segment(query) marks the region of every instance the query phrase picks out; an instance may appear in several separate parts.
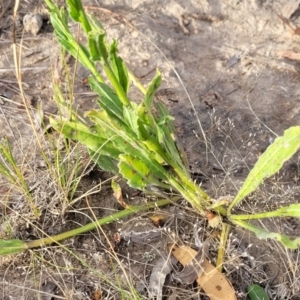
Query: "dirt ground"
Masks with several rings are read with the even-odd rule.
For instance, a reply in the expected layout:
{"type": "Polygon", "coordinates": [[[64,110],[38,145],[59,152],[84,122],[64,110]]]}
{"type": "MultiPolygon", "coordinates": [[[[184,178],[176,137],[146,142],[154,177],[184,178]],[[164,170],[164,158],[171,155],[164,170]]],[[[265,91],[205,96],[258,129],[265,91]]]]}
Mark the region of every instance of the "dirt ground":
{"type": "MultiPolygon", "coordinates": [[[[182,3],[178,0],[134,1],[83,1],[87,9],[96,15],[107,31],[109,37],[119,41],[120,54],[134,74],[146,85],[159,67],[163,77],[163,83],[156,99],[164,102],[175,117],[178,137],[187,153],[193,177],[216,199],[221,196],[235,194],[257,159],[277,136],[290,126],[299,125],[300,109],[300,66],[298,61],[285,58],[282,51],[300,52],[300,36],[279,18],[277,14],[287,16],[286,6],[287,0],[227,0],[187,0],[182,3]]],[[[42,216],[37,220],[28,208],[23,196],[9,185],[4,177],[0,177],[0,236],[6,236],[8,225],[12,236],[26,240],[36,239],[42,236],[57,234],[110,214],[120,208],[113,197],[108,180],[110,176],[94,167],[82,177],[74,197],[77,201],[66,205],[66,196],[47,168],[39,150],[38,140],[42,141],[43,148],[50,152],[49,140],[42,134],[35,136],[24,106],[15,74],[12,48],[13,28],[13,1],[7,0],[0,3],[0,138],[8,137],[16,160],[21,166],[42,216]]],[[[109,243],[121,224],[112,224],[97,231],[78,236],[63,243],[66,248],[55,246],[35,250],[11,257],[0,258],[0,299],[122,299],[116,287],[125,285],[128,276],[147,300],[145,288],[154,262],[149,258],[151,247],[124,243],[117,246],[117,256],[112,254],[109,243]]],[[[273,241],[260,241],[240,230],[233,229],[227,247],[224,272],[231,282],[239,299],[247,299],[246,289],[249,284],[257,283],[266,289],[272,299],[300,299],[299,250],[289,251],[273,241]]],[[[31,115],[37,117],[36,108],[42,105],[46,123],[48,116],[58,114],[52,89],[53,69],[63,73],[60,51],[52,32],[51,24],[45,19],[38,35],[23,31],[22,19],[26,13],[44,13],[42,1],[21,1],[17,25],[17,44],[21,50],[22,84],[31,115]]],[[[300,194],[299,181],[299,154],[284,166],[280,174],[269,180],[238,209],[245,212],[274,209],[288,203],[298,203],[300,194]]],[[[91,92],[85,81],[89,73],[71,59],[67,62],[72,70],[74,106],[83,112],[94,106],[95,94],[91,92]]],[[[165,291],[166,299],[208,299],[195,285],[181,285],[171,282],[165,291]]],[[[280,220],[270,220],[262,225],[295,236],[300,235],[300,222],[287,218],[280,220]]],[[[182,208],[186,216],[181,222],[179,233],[187,240],[192,239],[193,224],[201,222],[197,216],[182,208]]],[[[297,10],[289,19],[293,29],[300,27],[299,14],[297,10]]],[[[140,195],[125,186],[123,191],[133,198],[140,195]]],[[[216,245],[211,246],[210,252],[212,263],[216,259],[216,245]]],[[[130,96],[138,101],[141,95],[133,89],[130,96]]],[[[79,149],[82,160],[88,161],[84,149],[79,149]]],[[[65,83],[66,98],[70,94],[65,83]]],[[[77,31],[76,25],[71,24],[72,30],[77,31]]],[[[75,166],[70,163],[68,173],[75,166]]],[[[205,231],[203,237],[210,233],[205,231]]]]}

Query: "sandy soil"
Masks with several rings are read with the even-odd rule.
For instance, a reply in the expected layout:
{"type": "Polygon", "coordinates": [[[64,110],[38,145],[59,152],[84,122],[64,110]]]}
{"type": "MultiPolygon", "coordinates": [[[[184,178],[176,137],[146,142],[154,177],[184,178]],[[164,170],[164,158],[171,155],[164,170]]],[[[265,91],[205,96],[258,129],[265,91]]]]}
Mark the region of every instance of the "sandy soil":
{"type": "MultiPolygon", "coordinates": [[[[285,7],[286,1],[259,0],[243,1],[233,0],[223,1],[187,0],[182,3],[178,0],[134,1],[90,1],[82,1],[101,21],[110,36],[118,40],[120,53],[134,74],[147,85],[158,67],[163,74],[163,84],[156,98],[164,102],[175,117],[179,138],[187,153],[194,176],[214,198],[229,194],[234,195],[259,156],[277,136],[290,126],[299,124],[300,109],[299,62],[283,57],[282,51],[300,52],[300,36],[277,16],[288,14],[285,7]]],[[[23,171],[39,207],[43,208],[43,216],[38,220],[34,219],[21,194],[14,191],[4,178],[0,178],[0,235],[6,233],[7,224],[11,225],[12,236],[24,239],[35,239],[41,235],[39,228],[46,234],[55,234],[88,222],[94,215],[99,218],[118,208],[108,185],[103,184],[99,193],[89,196],[89,205],[94,208],[92,214],[84,201],[79,201],[70,207],[61,199],[65,197],[47,171],[20,95],[20,90],[15,76],[12,48],[12,1],[6,1],[0,12],[0,138],[8,137],[17,161],[24,167],[23,171]]],[[[120,295],[111,287],[118,283],[114,271],[124,280],[121,270],[113,270],[104,234],[97,231],[66,241],[65,245],[101,273],[108,274],[112,284],[105,282],[90,269],[83,268],[77,258],[55,246],[1,260],[0,299],[95,299],[97,290],[103,291],[103,299],[119,299],[120,295]]],[[[225,273],[232,283],[239,299],[247,299],[246,288],[250,283],[258,283],[267,289],[272,299],[300,299],[299,264],[298,251],[287,251],[274,242],[261,242],[242,231],[233,230],[227,249],[225,273]]],[[[29,0],[20,3],[17,41],[21,51],[23,87],[31,115],[37,116],[35,109],[42,104],[46,122],[49,115],[58,113],[52,97],[52,71],[61,67],[59,48],[53,36],[51,25],[45,19],[41,30],[36,36],[23,31],[22,19],[25,14],[44,11],[42,1],[29,0]]],[[[249,198],[241,210],[248,211],[276,208],[285,204],[299,201],[299,158],[298,153],[276,177],[266,182],[259,191],[249,198]]],[[[128,273],[139,288],[146,280],[152,266],[142,257],[149,250],[137,245],[122,245],[118,250],[121,259],[129,264],[128,273]],[[133,255],[129,260],[128,251],[133,255]]],[[[71,59],[68,63],[74,74],[74,105],[83,112],[94,106],[94,95],[83,80],[90,74],[71,59]]],[[[167,299],[207,299],[192,286],[171,285],[166,291],[167,299]]],[[[278,221],[271,220],[263,225],[275,230],[284,230],[287,234],[300,235],[300,223],[294,220],[286,219],[278,221]]],[[[76,193],[80,195],[109,177],[98,170],[93,170],[83,178],[76,193]]],[[[105,233],[110,239],[118,228],[118,223],[104,228],[105,233]]],[[[290,24],[295,30],[300,24],[297,11],[290,18],[290,24]]],[[[193,222],[186,222],[181,233],[187,235],[193,222]]],[[[130,96],[138,101],[141,94],[133,89],[130,96]]],[[[211,260],[215,260],[215,248],[211,247],[211,260]]],[[[129,189],[128,194],[133,196],[134,192],[129,189]]],[[[42,144],[49,148],[49,141],[42,144]]],[[[73,23],[72,27],[75,33],[77,28],[73,23]]]]}

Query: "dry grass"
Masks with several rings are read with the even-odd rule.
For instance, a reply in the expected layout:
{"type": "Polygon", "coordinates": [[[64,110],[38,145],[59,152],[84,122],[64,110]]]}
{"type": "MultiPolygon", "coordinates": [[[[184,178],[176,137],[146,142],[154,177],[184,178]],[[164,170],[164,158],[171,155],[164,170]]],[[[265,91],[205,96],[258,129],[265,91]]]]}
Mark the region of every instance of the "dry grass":
{"type": "MultiPolygon", "coordinates": [[[[24,69],[17,63],[16,68],[20,93],[26,113],[22,109],[21,118],[21,126],[15,127],[20,121],[20,103],[15,103],[8,109],[0,111],[11,137],[9,140],[13,150],[13,155],[22,174],[22,180],[28,184],[30,195],[42,216],[37,218],[28,197],[2,176],[0,189],[1,223],[0,233],[2,237],[16,237],[27,240],[55,234],[81,225],[99,218],[98,213],[106,215],[116,211],[116,205],[109,189],[109,178],[94,168],[84,149],[66,141],[54,133],[43,134],[42,125],[36,126],[36,119],[40,117],[41,111],[29,106],[23,87],[27,79],[20,76],[24,69]],[[93,176],[94,172],[102,177],[93,176]]],[[[55,295],[55,299],[95,299],[99,291],[104,299],[144,299],[136,293],[137,286],[145,284],[149,271],[152,266],[147,257],[143,257],[147,251],[141,246],[130,247],[125,244],[118,254],[112,250],[112,235],[119,225],[112,225],[66,241],[59,246],[55,245],[31,251],[16,256],[1,258],[1,274],[0,295],[3,299],[9,294],[18,299],[48,299],[42,296],[55,295]],[[136,257],[126,256],[127,248],[137,251],[136,257]],[[145,277],[139,277],[145,272],[145,277]]],[[[224,271],[239,291],[239,299],[245,299],[244,290],[249,283],[256,282],[266,286],[273,299],[290,299],[299,292],[299,251],[286,250],[276,242],[261,242],[242,231],[233,230],[228,243],[224,271]]],[[[257,153],[260,146],[256,141],[255,133],[246,135],[237,142],[237,132],[233,120],[225,115],[221,117],[213,113],[209,116],[211,124],[205,128],[195,127],[198,136],[205,133],[206,162],[214,161],[216,173],[205,174],[208,181],[205,186],[215,198],[228,194],[233,194],[241,184],[241,180],[251,168],[256,158],[252,153],[257,153]]],[[[298,192],[296,184],[289,187],[283,174],[270,180],[246,202],[239,209],[249,213],[257,210],[268,209],[293,202],[298,192]]],[[[180,299],[205,298],[198,289],[188,286],[174,286],[169,289],[180,299]]],[[[294,224],[289,220],[284,220],[280,223],[275,220],[270,220],[264,225],[281,230],[288,226],[288,230],[293,231],[294,224]]],[[[187,240],[193,239],[188,232],[194,222],[185,221],[186,230],[180,229],[179,233],[187,240]]],[[[61,77],[62,82],[74,95],[70,82],[76,82],[75,78],[61,77]]],[[[191,218],[198,219],[186,207],[183,202],[181,209],[191,218]]],[[[215,244],[211,248],[211,257],[214,262],[217,251],[215,244]]],[[[66,63],[63,70],[65,74],[73,74],[66,63]]],[[[21,50],[25,41],[21,41],[20,45],[16,44],[16,50],[21,50]]],[[[213,233],[203,229],[202,238],[213,233]]],[[[21,58],[19,54],[15,51],[15,64],[21,58]]],[[[201,118],[195,109],[199,127],[201,118]]]]}

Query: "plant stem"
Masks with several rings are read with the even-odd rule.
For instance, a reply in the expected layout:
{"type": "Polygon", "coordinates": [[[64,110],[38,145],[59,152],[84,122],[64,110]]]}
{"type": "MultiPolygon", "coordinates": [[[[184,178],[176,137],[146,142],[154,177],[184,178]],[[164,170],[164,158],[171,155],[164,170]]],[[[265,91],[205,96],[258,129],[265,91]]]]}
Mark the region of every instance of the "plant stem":
{"type": "Polygon", "coordinates": [[[220,240],[220,244],[218,248],[218,254],[216,263],[216,267],[220,273],[222,270],[224,260],[224,256],[226,248],[226,245],[229,233],[230,233],[231,226],[225,223],[222,223],[222,230],[220,240]]]}
{"type": "Polygon", "coordinates": [[[60,241],[92,230],[98,227],[118,220],[132,214],[143,211],[153,208],[162,206],[173,203],[180,198],[176,198],[174,199],[166,199],[160,200],[154,203],[150,203],[145,205],[136,206],[132,206],[128,209],[124,210],[90,223],[81,227],[53,236],[44,238],[37,240],[27,242],[27,246],[29,249],[32,248],[39,247],[59,242],[60,241]]]}
{"type": "Polygon", "coordinates": [[[280,214],[280,210],[276,210],[276,211],[267,212],[254,214],[250,215],[230,215],[229,221],[230,220],[246,220],[261,219],[266,218],[279,217],[283,217],[285,216],[280,214]]]}

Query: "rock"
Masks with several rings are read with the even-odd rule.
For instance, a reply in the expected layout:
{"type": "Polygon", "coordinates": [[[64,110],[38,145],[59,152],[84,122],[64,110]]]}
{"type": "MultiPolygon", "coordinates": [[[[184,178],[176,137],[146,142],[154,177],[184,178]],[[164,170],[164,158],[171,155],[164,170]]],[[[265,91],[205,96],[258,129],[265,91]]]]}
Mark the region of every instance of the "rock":
{"type": "Polygon", "coordinates": [[[25,31],[30,33],[34,35],[37,35],[39,31],[40,31],[43,24],[43,19],[41,15],[37,14],[26,14],[23,18],[23,24],[25,31]]]}

